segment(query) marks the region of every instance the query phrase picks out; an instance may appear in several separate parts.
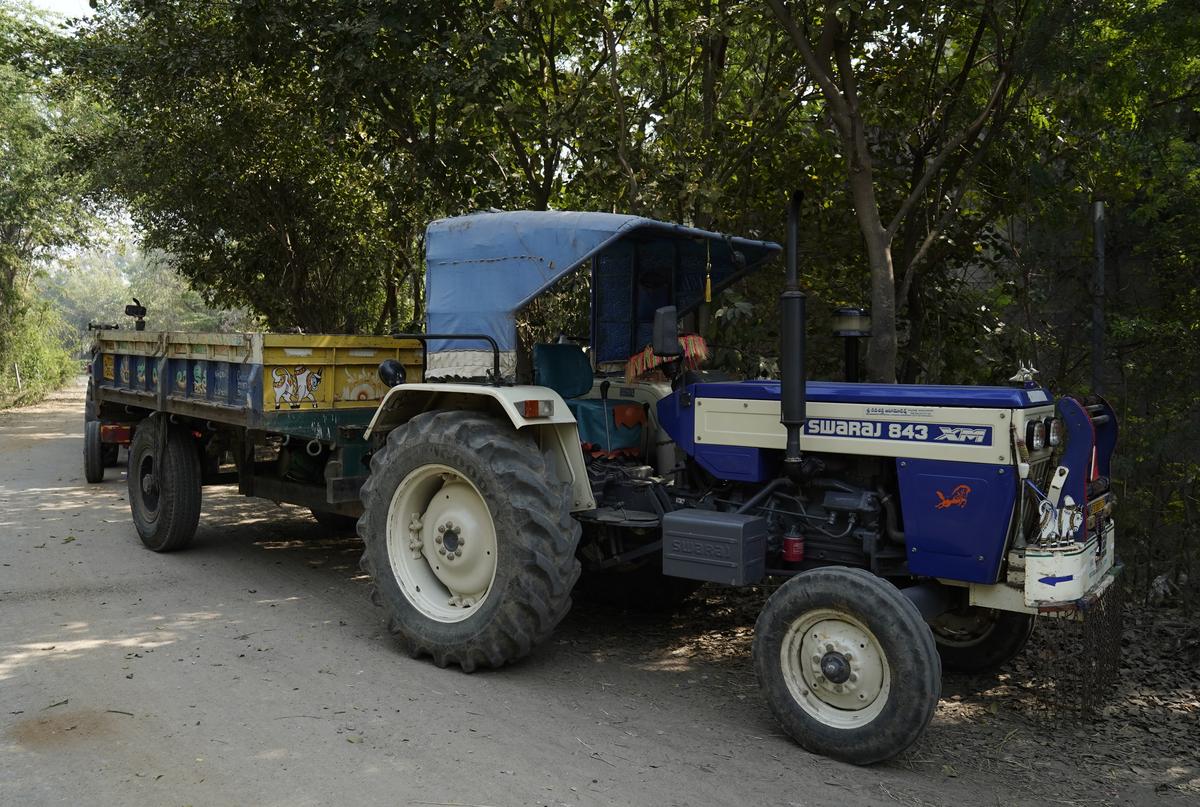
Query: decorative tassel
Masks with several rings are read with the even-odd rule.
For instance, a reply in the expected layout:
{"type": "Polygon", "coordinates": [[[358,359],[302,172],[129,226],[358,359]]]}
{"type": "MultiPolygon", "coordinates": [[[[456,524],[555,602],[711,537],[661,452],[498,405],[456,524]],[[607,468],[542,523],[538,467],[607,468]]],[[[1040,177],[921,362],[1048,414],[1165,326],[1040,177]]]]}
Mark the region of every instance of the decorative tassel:
{"type": "Polygon", "coordinates": [[[704,299],[706,303],[712,303],[711,256],[711,242],[706,240],[706,266],[705,289],[704,299]]]}

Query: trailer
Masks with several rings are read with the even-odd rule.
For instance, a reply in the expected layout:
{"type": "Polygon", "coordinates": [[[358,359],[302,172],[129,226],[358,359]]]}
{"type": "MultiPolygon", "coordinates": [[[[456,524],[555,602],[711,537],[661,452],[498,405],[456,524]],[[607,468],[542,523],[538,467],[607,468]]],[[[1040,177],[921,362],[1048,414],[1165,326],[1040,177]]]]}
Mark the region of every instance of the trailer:
{"type": "MultiPolygon", "coordinates": [[[[365,431],[375,410],[390,388],[378,375],[381,363],[394,374],[393,382],[422,369],[422,343],[383,337],[255,333],[217,334],[114,329],[98,331],[90,367],[87,427],[106,446],[128,445],[130,500],[139,535],[151,550],[179,550],[189,543],[197,526],[202,486],[236,482],[242,494],[309,507],[324,524],[351,529],[362,508],[358,492],[368,475],[365,431]]],[[[85,467],[94,447],[85,445],[85,467]]]]}
{"type": "MultiPolygon", "coordinates": [[[[426,230],[426,331],[385,337],[101,332],[91,374],[100,418],[132,430],[128,479],[133,522],[145,546],[160,551],[182,548],[195,532],[203,484],[236,481],[243,493],[307,506],[325,517],[357,518],[364,568],[396,642],[406,653],[467,671],[515,662],[547,639],[568,610],[580,573],[636,603],[671,604],[706,582],[734,587],[777,581],[756,624],[752,659],[767,702],[786,732],[806,749],[861,765],[891,758],[912,744],[928,726],[938,702],[943,668],[973,672],[998,669],[1021,652],[1038,617],[1078,618],[1111,608],[1118,573],[1110,466],[1118,434],[1115,412],[1099,397],[1054,396],[1023,366],[1008,386],[903,385],[808,381],[805,365],[805,303],[796,270],[797,201],[790,208],[786,283],[780,306],[780,379],[731,380],[709,372],[696,314],[719,290],[772,263],[780,245],[630,216],[572,212],[492,212],[435,221],[426,230]],[[522,345],[516,319],[529,303],[576,271],[590,275],[590,334],[522,345]]],[[[1115,676],[1115,657],[1085,659],[1098,692],[1115,676]]],[[[1090,634],[1114,649],[1120,622],[1108,620],[1090,634]]]]}

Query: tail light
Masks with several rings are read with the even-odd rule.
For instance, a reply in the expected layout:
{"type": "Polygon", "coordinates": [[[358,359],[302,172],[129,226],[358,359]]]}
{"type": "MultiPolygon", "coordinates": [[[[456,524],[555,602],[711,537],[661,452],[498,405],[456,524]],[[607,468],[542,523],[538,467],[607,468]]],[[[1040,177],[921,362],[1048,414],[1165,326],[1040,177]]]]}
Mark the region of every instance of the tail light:
{"type": "Polygon", "coordinates": [[[544,418],[553,416],[553,400],[527,400],[519,403],[522,413],[525,418],[544,418]]]}

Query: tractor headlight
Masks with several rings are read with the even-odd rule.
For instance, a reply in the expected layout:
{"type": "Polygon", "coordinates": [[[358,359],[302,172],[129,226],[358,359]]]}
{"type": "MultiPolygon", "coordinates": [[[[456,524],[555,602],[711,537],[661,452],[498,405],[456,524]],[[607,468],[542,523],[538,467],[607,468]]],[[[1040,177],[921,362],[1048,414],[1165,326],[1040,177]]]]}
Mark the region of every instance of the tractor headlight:
{"type": "Polygon", "coordinates": [[[1033,420],[1028,423],[1026,437],[1026,443],[1028,448],[1033,451],[1040,451],[1046,447],[1047,428],[1044,420],[1033,420]]]}
{"type": "Polygon", "coordinates": [[[1062,443],[1063,439],[1064,422],[1061,418],[1057,417],[1046,418],[1048,446],[1057,447],[1062,443]]]}

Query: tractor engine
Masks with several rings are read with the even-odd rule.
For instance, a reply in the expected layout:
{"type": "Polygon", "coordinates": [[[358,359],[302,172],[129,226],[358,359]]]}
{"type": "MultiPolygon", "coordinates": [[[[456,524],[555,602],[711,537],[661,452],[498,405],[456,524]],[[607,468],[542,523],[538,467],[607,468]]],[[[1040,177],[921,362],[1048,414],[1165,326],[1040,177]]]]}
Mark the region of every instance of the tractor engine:
{"type": "Polygon", "coordinates": [[[904,575],[904,537],[900,527],[895,475],[877,458],[814,454],[807,458],[810,468],[819,471],[790,490],[778,489],[755,501],[761,489],[743,484],[703,496],[697,504],[729,512],[762,516],[766,523],[765,549],[767,573],[786,574],[827,565],[851,566],[867,569],[880,576],[904,575]]]}

